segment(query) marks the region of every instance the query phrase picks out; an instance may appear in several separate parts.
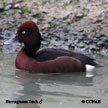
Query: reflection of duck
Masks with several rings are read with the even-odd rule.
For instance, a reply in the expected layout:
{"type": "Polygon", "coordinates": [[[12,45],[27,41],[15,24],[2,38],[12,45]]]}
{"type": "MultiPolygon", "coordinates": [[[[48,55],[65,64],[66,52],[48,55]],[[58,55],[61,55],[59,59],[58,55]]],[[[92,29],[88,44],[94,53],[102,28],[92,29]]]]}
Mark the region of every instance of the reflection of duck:
{"type": "MultiPolygon", "coordinates": [[[[42,104],[36,103],[40,101],[41,101],[42,97],[43,96],[39,93],[37,92],[41,90],[40,89],[39,85],[35,84],[36,83],[32,81],[28,81],[24,83],[22,83],[22,85],[24,88],[24,90],[17,91],[19,92],[24,95],[19,96],[19,98],[17,100],[23,101],[27,101],[27,103],[19,103],[16,108],[27,108],[25,107],[23,106],[33,106],[31,107],[35,106],[33,107],[37,106],[40,106],[42,104]]],[[[20,80],[22,78],[17,78],[17,80],[20,80]]],[[[36,108],[40,108],[42,107],[38,107],[36,108]]]]}
{"type": "Polygon", "coordinates": [[[16,58],[15,65],[16,63],[16,68],[23,70],[25,70],[37,73],[37,72],[48,73],[66,72],[78,72],[87,71],[87,67],[92,68],[100,66],[100,65],[95,62],[94,61],[93,59],[88,57],[88,56],[81,54],[72,52],[67,50],[61,49],[59,49],[49,48],[38,51],[38,50],[40,47],[41,41],[42,39],[38,28],[36,24],[32,21],[27,21],[25,22],[19,26],[17,33],[17,36],[16,36],[12,39],[8,41],[4,42],[4,44],[9,44],[17,40],[20,42],[24,43],[24,47],[21,49],[16,58]]]}
{"type": "Polygon", "coordinates": [[[20,104],[15,108],[22,108],[24,106],[43,106],[47,108],[46,105],[50,105],[52,101],[54,103],[56,103],[59,107],[59,103],[62,102],[63,102],[62,99],[64,96],[66,101],[67,98],[73,99],[74,98],[90,98],[92,97],[85,95],[82,91],[78,91],[81,89],[78,89],[74,88],[74,86],[79,88],[83,86],[87,87],[88,86],[92,86],[93,84],[93,77],[86,78],[85,75],[85,73],[76,73],[58,74],[32,74],[24,72],[16,71],[16,76],[17,81],[22,82],[22,84],[21,84],[24,88],[23,90],[17,91],[21,94],[17,100],[33,100],[37,99],[38,100],[42,99],[43,101],[43,103],[41,104],[20,104]],[[59,96],[59,100],[58,98],[59,96]]]}

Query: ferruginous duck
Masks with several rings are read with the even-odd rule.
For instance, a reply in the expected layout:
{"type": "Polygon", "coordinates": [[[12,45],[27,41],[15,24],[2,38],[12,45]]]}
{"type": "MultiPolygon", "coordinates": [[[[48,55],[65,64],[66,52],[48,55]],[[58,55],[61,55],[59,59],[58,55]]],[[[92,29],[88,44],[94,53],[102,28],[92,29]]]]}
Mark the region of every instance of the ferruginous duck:
{"type": "Polygon", "coordinates": [[[13,38],[9,40],[4,42],[5,43],[0,43],[0,45],[3,45],[10,44],[18,40],[19,42],[24,43],[24,47],[19,51],[16,57],[15,64],[17,69],[19,69],[35,73],[55,73],[72,72],[84,72],[88,70],[88,68],[92,69],[95,67],[100,67],[101,65],[95,62],[94,59],[88,57],[88,56],[78,53],[73,52],[68,50],[63,49],[49,48],[44,49],[40,50],[39,50],[41,43],[42,38],[37,25],[32,21],[26,21],[19,26],[17,31],[17,35],[13,37],[13,38]]]}

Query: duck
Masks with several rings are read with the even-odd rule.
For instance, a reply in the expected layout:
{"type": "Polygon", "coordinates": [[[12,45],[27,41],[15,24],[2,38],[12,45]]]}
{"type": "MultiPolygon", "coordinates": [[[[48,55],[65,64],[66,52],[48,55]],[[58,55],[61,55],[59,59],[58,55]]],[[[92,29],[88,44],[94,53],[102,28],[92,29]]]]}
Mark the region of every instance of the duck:
{"type": "Polygon", "coordinates": [[[38,27],[36,23],[32,21],[25,21],[18,27],[17,32],[12,38],[2,43],[0,43],[0,45],[7,45],[11,44],[15,42],[19,42],[24,44],[24,45],[18,53],[16,57],[15,63],[16,69],[18,69],[30,72],[31,73],[59,73],[76,72],[85,72],[96,67],[101,67],[102,65],[96,62],[95,61],[94,59],[87,56],[83,54],[79,53],[73,52],[69,50],[53,48],[48,48],[40,49],[42,38],[38,27]]]}

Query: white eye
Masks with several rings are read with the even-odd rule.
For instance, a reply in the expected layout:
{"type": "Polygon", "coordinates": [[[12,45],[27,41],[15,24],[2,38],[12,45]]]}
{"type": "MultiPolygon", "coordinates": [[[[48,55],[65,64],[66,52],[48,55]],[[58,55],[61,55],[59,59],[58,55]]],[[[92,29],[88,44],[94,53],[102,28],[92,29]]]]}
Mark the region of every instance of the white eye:
{"type": "Polygon", "coordinates": [[[25,33],[26,35],[26,31],[22,31],[23,36],[25,33]]]}

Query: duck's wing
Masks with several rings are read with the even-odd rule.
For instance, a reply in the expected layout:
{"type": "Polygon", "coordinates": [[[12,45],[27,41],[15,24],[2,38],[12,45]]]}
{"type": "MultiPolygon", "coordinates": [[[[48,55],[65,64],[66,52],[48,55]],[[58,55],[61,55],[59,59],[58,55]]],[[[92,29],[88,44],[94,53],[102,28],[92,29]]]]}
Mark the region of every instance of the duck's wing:
{"type": "Polygon", "coordinates": [[[48,49],[44,49],[40,50],[37,52],[36,53],[35,59],[38,61],[42,62],[43,61],[52,60],[58,57],[63,56],[69,56],[77,59],[81,61],[81,64],[82,62],[85,66],[87,64],[95,66],[99,66],[95,61],[94,63],[94,59],[87,56],[83,54],[73,52],[68,50],[62,49],[46,48],[48,49]]]}
{"type": "Polygon", "coordinates": [[[63,56],[71,56],[71,53],[73,52],[62,49],[46,48],[48,49],[43,49],[36,52],[35,60],[36,59],[38,61],[42,62],[43,61],[52,60],[58,57],[63,56]]]}

